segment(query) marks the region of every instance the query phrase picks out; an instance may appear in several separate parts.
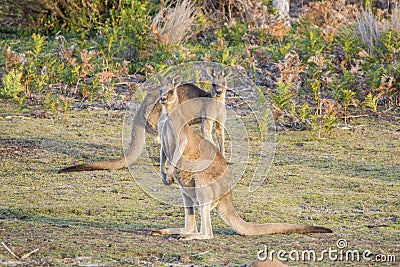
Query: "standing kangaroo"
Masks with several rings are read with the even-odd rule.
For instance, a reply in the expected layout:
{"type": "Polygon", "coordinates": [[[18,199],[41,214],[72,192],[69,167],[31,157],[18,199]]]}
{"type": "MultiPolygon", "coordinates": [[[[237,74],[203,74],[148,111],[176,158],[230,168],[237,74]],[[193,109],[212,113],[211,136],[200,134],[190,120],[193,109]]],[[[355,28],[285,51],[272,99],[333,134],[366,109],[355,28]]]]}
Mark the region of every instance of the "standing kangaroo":
{"type": "Polygon", "coordinates": [[[224,145],[225,135],[224,128],[226,120],[226,108],[225,103],[227,87],[227,78],[232,74],[231,67],[226,67],[221,70],[211,69],[207,69],[207,73],[212,79],[212,83],[210,93],[212,98],[218,101],[210,104],[207,111],[208,114],[216,114],[215,120],[209,118],[203,119],[202,126],[202,132],[204,137],[212,143],[214,143],[212,137],[212,131],[214,120],[215,122],[215,129],[218,147],[223,156],[225,157],[225,149],[224,145]]]}
{"type": "Polygon", "coordinates": [[[187,240],[198,239],[209,239],[213,237],[210,212],[215,207],[222,219],[239,234],[246,235],[257,235],[287,233],[329,233],[333,231],[324,227],[277,223],[255,224],[244,221],[238,214],[233,206],[231,190],[232,178],[230,169],[220,151],[209,141],[194,132],[187,122],[182,110],[187,105],[191,105],[189,101],[180,104],[177,88],[174,84],[175,77],[172,82],[161,78],[160,96],[160,102],[162,106],[162,114],[158,124],[158,128],[161,144],[160,154],[169,160],[170,164],[167,175],[161,168],[163,182],[168,185],[175,179],[179,185],[185,208],[185,228],[164,229],[157,232],[161,234],[176,234],[187,240]],[[198,206],[201,220],[200,232],[198,232],[195,217],[194,206],[198,206]]]}
{"type": "MultiPolygon", "coordinates": [[[[117,170],[128,166],[138,158],[144,146],[145,135],[145,131],[154,135],[157,131],[156,126],[161,113],[161,105],[158,100],[159,98],[159,90],[150,90],[137,113],[136,113],[132,124],[131,139],[129,147],[125,155],[113,160],[102,161],[68,167],[59,170],[58,173],[86,171],[101,170],[117,170]]],[[[203,97],[214,97],[225,104],[226,80],[220,75],[230,75],[226,68],[222,71],[217,71],[210,75],[214,80],[212,88],[213,95],[203,90],[191,83],[177,84],[177,92],[179,104],[188,100],[203,97]],[[224,84],[223,88],[215,85],[219,83],[224,84]]],[[[217,120],[217,136],[221,151],[223,151],[223,147],[224,137],[223,133],[226,114],[225,106],[215,104],[211,106],[210,105],[191,107],[190,114],[193,114],[193,109],[202,114],[203,122],[202,133],[210,140],[212,140],[211,133],[213,120],[205,122],[205,117],[213,118],[217,120]]],[[[190,120],[191,115],[186,117],[190,120]]],[[[205,70],[210,74],[210,70],[205,70]]]]}

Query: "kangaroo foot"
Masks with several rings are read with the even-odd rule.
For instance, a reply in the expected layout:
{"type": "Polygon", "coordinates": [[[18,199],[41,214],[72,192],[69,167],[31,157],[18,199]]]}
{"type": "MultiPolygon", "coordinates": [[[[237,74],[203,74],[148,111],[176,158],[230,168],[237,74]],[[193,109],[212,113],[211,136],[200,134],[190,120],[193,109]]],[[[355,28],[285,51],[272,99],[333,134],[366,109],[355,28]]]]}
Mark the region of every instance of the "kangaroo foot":
{"type": "Polygon", "coordinates": [[[197,234],[198,233],[194,230],[185,228],[166,228],[168,229],[164,229],[152,231],[152,235],[182,235],[184,236],[193,234],[197,234]]]}

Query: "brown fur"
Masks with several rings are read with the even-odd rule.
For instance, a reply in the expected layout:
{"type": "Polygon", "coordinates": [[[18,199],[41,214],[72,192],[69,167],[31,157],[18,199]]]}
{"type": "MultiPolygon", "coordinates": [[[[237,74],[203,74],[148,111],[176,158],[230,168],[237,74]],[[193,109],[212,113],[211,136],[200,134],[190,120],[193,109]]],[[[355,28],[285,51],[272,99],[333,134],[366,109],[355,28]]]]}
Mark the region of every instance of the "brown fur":
{"type": "MultiPolygon", "coordinates": [[[[86,171],[101,170],[117,170],[126,167],[135,161],[139,156],[144,146],[145,134],[145,130],[149,133],[155,135],[157,132],[157,123],[161,113],[161,105],[158,100],[159,98],[159,90],[150,90],[148,93],[139,110],[135,115],[133,122],[133,126],[131,134],[131,141],[127,153],[123,156],[116,159],[83,164],[64,168],[58,171],[58,173],[86,171]]],[[[189,99],[201,97],[210,97],[210,93],[206,92],[193,84],[188,83],[177,86],[177,90],[179,97],[179,102],[183,102],[189,99]]]]}

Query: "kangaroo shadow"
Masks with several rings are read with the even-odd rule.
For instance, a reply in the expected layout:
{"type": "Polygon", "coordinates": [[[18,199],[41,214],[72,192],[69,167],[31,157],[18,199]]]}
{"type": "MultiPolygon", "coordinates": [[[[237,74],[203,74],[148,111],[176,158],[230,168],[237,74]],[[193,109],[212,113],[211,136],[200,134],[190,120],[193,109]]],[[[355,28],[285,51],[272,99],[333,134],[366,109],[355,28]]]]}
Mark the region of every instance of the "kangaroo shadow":
{"type": "MultiPolygon", "coordinates": [[[[9,147],[21,148],[27,151],[32,150],[41,150],[46,151],[52,154],[67,155],[73,155],[77,158],[83,158],[85,159],[90,158],[96,160],[97,153],[94,151],[100,151],[104,154],[113,154],[117,151],[122,151],[122,147],[115,145],[96,144],[92,142],[73,141],[60,139],[60,140],[44,138],[6,138],[0,137],[0,147],[6,148],[9,147]]],[[[103,157],[106,158],[106,155],[103,157]]]]}

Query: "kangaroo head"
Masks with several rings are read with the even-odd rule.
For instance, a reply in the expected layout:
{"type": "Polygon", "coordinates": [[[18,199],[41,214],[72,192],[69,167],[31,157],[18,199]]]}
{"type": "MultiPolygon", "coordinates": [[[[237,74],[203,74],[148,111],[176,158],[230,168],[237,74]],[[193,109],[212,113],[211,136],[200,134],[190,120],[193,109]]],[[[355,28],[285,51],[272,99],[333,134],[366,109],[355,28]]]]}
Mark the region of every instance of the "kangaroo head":
{"type": "Polygon", "coordinates": [[[232,68],[228,66],[220,70],[212,69],[213,70],[207,69],[208,76],[209,75],[212,79],[212,84],[210,92],[211,92],[212,96],[217,96],[215,97],[224,96],[226,92],[227,80],[227,79],[232,73],[232,68]]]}
{"type": "Polygon", "coordinates": [[[159,88],[160,88],[160,104],[165,105],[170,105],[176,103],[179,101],[176,88],[180,85],[182,81],[182,77],[179,75],[173,77],[171,81],[158,74],[158,79],[161,85],[159,88]]]}

